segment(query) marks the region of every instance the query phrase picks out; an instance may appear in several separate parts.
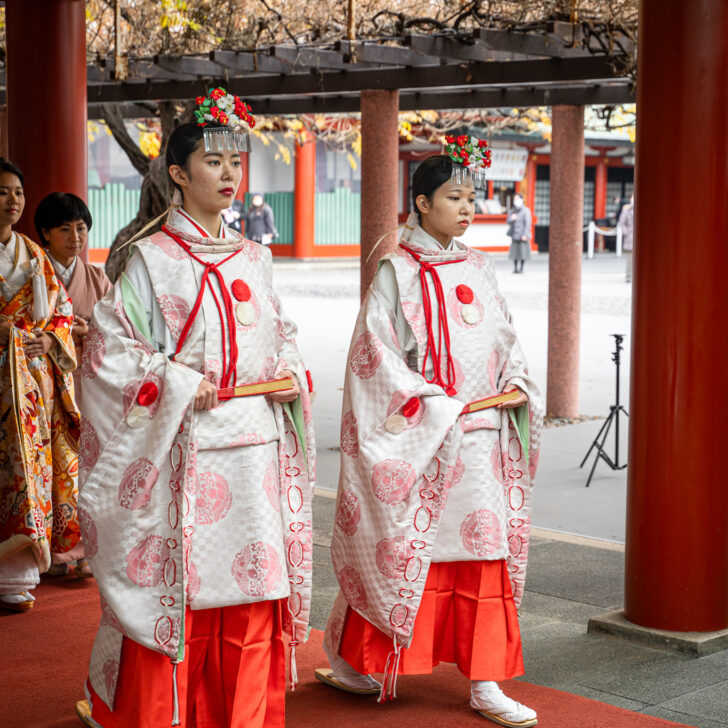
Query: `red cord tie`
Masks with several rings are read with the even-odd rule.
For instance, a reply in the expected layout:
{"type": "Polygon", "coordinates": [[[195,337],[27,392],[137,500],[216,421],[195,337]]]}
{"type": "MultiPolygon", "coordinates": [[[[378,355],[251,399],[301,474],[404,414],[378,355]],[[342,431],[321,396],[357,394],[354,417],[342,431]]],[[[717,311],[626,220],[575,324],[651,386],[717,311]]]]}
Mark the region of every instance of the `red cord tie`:
{"type": "Polygon", "coordinates": [[[427,333],[427,343],[422,368],[422,375],[428,383],[435,383],[442,387],[449,396],[455,395],[458,391],[455,387],[456,379],[456,374],[451,352],[450,338],[445,295],[441,280],[437,270],[437,266],[460,262],[459,260],[449,260],[438,262],[422,261],[419,255],[410,250],[406,249],[420,265],[419,271],[427,333]],[[433,327],[432,301],[427,278],[429,272],[435,291],[435,297],[437,302],[438,320],[437,345],[435,345],[435,338],[433,327]],[[427,363],[431,356],[433,367],[433,376],[431,380],[426,377],[427,363]],[[447,361],[446,366],[446,378],[443,378],[442,370],[443,344],[447,361]]]}
{"type": "Polygon", "coordinates": [[[208,284],[217,308],[222,327],[222,372],[221,387],[235,386],[238,353],[236,325],[232,299],[227,289],[223,275],[219,268],[226,262],[242,251],[242,247],[217,263],[206,262],[191,252],[190,246],[179,237],[170,231],[165,225],[161,229],[180,246],[195,261],[204,267],[200,288],[196,301],[180,335],[175,352],[172,358],[174,360],[181,350],[184,344],[201,307],[205,289],[208,284]],[[222,297],[222,305],[210,281],[211,272],[217,277],[222,297]],[[226,333],[229,340],[229,362],[227,356],[226,333]]]}

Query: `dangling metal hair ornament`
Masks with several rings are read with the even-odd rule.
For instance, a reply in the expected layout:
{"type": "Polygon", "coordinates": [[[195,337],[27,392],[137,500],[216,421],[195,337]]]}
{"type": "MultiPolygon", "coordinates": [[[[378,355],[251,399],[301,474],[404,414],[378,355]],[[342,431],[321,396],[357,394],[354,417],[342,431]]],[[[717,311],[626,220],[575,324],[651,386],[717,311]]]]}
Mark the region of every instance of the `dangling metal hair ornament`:
{"type": "Polygon", "coordinates": [[[209,152],[238,151],[249,151],[249,143],[250,131],[255,125],[255,119],[251,112],[251,107],[237,96],[229,93],[222,87],[210,88],[207,96],[200,96],[196,98],[197,107],[194,112],[198,125],[204,127],[203,135],[205,151],[209,152]],[[211,127],[207,125],[211,122],[216,122],[222,126],[211,127]]]}
{"type": "Polygon", "coordinates": [[[486,184],[486,171],[491,165],[491,153],[486,140],[466,135],[453,136],[449,135],[445,137],[447,154],[454,163],[452,172],[451,181],[456,184],[471,184],[477,188],[484,188],[486,184]]]}

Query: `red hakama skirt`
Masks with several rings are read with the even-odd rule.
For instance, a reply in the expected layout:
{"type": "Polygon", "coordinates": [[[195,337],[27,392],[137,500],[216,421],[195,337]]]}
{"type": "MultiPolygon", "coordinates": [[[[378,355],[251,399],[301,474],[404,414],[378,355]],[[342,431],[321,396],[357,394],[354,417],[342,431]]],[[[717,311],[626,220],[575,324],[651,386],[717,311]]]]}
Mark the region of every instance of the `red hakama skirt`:
{"type": "MultiPolygon", "coordinates": [[[[401,651],[398,674],[428,674],[441,662],[456,664],[461,673],[472,680],[504,680],[524,674],[519,624],[505,560],[431,563],[420,607],[415,620],[411,645],[401,651]]],[[[342,658],[361,674],[382,673],[388,656],[393,650],[393,640],[352,609],[348,607],[339,651],[342,658]]]]}
{"type": "MultiPolygon", "coordinates": [[[[283,728],[285,721],[285,651],[282,635],[282,601],[276,600],[228,607],[194,611],[187,608],[185,614],[185,658],[177,667],[180,728],[283,728]]],[[[171,725],[173,714],[173,666],[167,657],[124,637],[121,654],[120,669],[113,712],[108,708],[87,683],[92,705],[92,718],[103,728],[158,728],[171,725]]]]}

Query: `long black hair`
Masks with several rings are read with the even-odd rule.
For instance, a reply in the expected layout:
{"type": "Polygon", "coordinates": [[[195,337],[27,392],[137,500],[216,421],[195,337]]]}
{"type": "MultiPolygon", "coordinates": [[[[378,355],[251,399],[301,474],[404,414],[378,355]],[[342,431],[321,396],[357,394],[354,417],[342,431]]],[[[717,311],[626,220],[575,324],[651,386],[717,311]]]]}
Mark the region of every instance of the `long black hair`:
{"type": "Polygon", "coordinates": [[[20,180],[21,186],[24,186],[24,176],[18,166],[11,162],[1,157],[0,158],[0,173],[9,173],[14,175],[20,180]]]}
{"type": "MultiPolygon", "coordinates": [[[[182,124],[175,129],[168,140],[165,152],[165,160],[168,168],[173,165],[177,165],[186,172],[189,172],[188,163],[189,158],[203,137],[204,127],[191,122],[182,124]]],[[[206,127],[221,127],[222,125],[216,122],[209,122],[206,127]]],[[[181,192],[181,187],[170,178],[170,179],[175,188],[181,192]]]]}
{"type": "Polygon", "coordinates": [[[447,155],[434,155],[425,159],[416,169],[412,179],[411,196],[413,208],[421,221],[421,215],[416,202],[418,196],[423,195],[431,202],[437,189],[449,181],[451,177],[454,164],[452,159],[447,155]]]}
{"type": "Polygon", "coordinates": [[[84,222],[89,231],[92,225],[92,216],[87,206],[83,200],[74,194],[61,192],[54,192],[43,198],[36,209],[34,217],[34,223],[40,243],[45,246],[49,244],[42,231],[52,229],[67,223],[75,222],[80,220],[84,222]]]}

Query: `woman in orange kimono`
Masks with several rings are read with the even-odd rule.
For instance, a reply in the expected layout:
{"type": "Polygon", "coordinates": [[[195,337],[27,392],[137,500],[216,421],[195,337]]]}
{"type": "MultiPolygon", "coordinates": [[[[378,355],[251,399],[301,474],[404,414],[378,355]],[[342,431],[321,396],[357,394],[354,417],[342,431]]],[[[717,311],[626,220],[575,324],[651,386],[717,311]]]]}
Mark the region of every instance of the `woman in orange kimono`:
{"type": "Polygon", "coordinates": [[[24,206],[23,175],[13,163],[0,159],[0,607],[14,611],[26,611],[35,604],[31,591],[54,560],[61,563],[82,557],[79,526],[76,513],[78,456],[79,414],[74,401],[71,374],[77,363],[70,330],[73,320],[70,300],[57,279],[50,261],[38,245],[12,229],[22,214],[24,206]]]}

